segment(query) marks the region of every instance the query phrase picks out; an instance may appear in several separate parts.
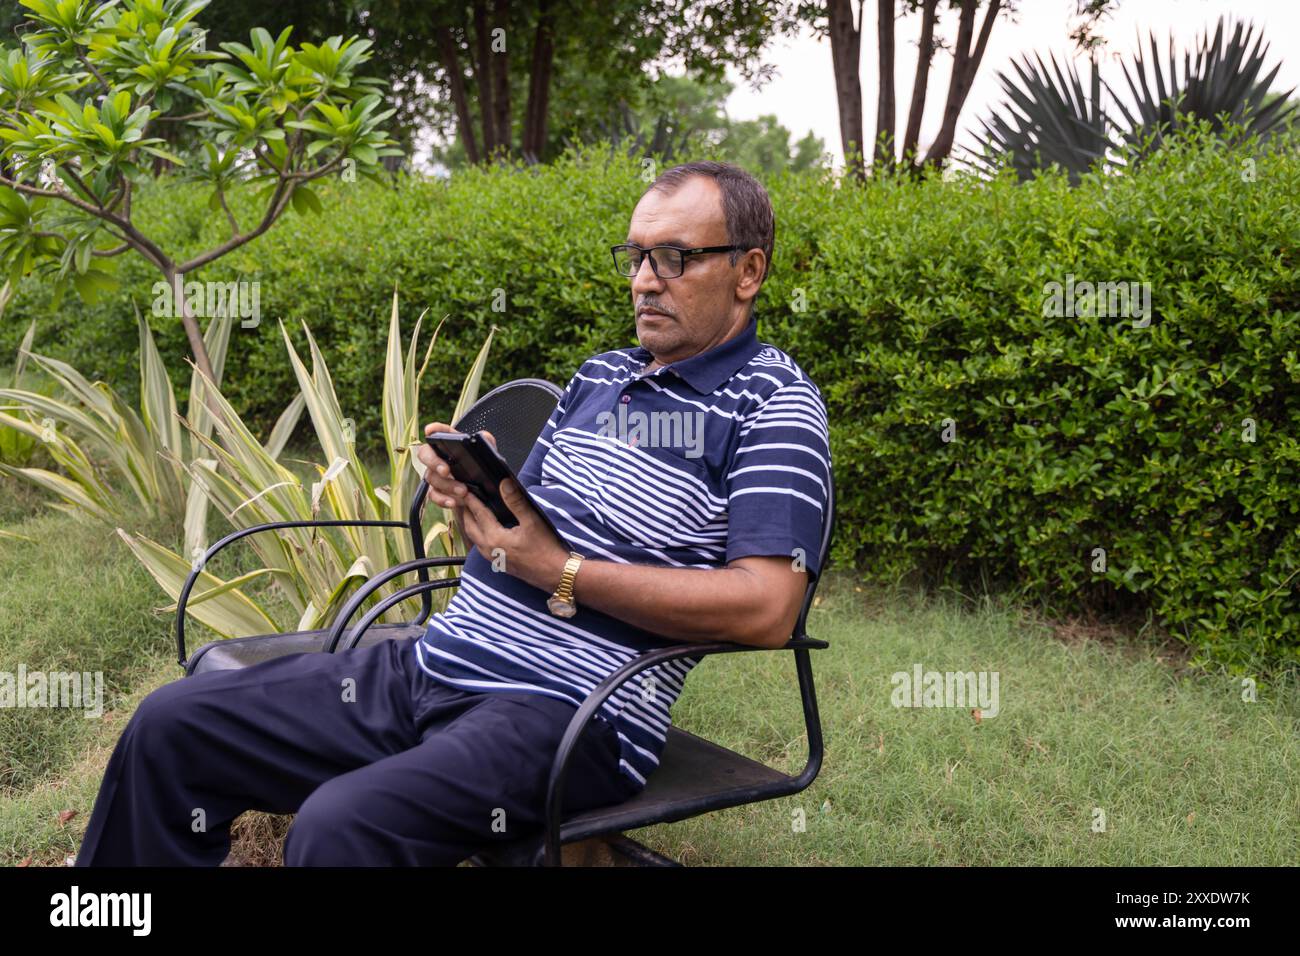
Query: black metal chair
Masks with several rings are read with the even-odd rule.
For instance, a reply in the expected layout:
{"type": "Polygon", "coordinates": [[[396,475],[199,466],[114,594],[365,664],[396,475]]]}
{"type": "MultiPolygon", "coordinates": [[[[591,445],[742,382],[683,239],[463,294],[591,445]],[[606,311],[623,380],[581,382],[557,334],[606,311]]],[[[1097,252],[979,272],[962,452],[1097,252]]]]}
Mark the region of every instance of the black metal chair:
{"type": "MultiPolygon", "coordinates": [[[[476,865],[561,865],[561,846],[597,837],[617,836],[610,846],[631,862],[643,865],[678,865],[621,835],[622,831],[678,821],[715,810],[791,795],[809,787],[820,770],[824,748],[809,651],[829,647],[827,642],[806,636],[806,622],[818,582],[809,582],[791,639],[780,648],[762,648],[729,642],[685,643],[643,653],[604,680],[576,711],[556,751],[548,786],[544,831],[513,842],[485,847],[469,861],[476,865]],[[677,727],[670,727],[658,766],[641,792],[624,803],[565,816],[560,803],[570,754],[586,724],[619,686],[645,669],[676,658],[763,651],[793,651],[809,747],[808,761],[798,775],[788,775],[677,727]]],[[[178,659],[188,675],[209,669],[242,667],[281,655],[309,651],[330,651],[420,634],[431,612],[431,591],[459,583],[459,576],[428,580],[427,568],[464,563],[464,557],[425,558],[420,516],[428,487],[422,480],[411,504],[408,522],[346,522],[332,521],[273,523],[235,531],[208,549],[204,561],[228,544],[250,534],[291,526],[359,524],[409,528],[417,557],[373,576],[352,596],[328,630],[221,640],[205,645],[186,661],[183,618],[186,600],[198,574],[192,573],[181,593],[177,613],[178,659]],[[349,622],[380,586],[397,577],[414,572],[420,580],[384,599],[366,612],[346,636],[349,622]],[[420,596],[422,613],[408,625],[373,624],[390,606],[420,596]]],[[[526,378],[501,386],[484,396],[454,426],[461,431],[491,430],[503,455],[517,473],[563,392],[550,383],[526,378]]],[[[832,479],[820,544],[822,569],[828,557],[834,528],[834,492],[832,479]]]]}

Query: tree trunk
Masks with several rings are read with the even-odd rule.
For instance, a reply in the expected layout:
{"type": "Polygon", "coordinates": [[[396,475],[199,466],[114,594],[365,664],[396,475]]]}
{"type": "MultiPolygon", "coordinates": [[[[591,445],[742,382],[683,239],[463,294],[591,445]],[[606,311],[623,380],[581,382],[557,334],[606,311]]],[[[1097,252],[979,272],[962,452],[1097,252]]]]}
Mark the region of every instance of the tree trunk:
{"type": "Polygon", "coordinates": [[[509,0],[495,0],[493,7],[493,46],[497,44],[496,30],[500,30],[501,48],[491,51],[491,66],[493,93],[493,106],[495,130],[495,143],[509,155],[513,141],[510,102],[509,59],[507,40],[507,24],[509,13],[509,0]]]}
{"type": "Polygon", "coordinates": [[[453,39],[450,28],[445,26],[437,28],[437,40],[444,67],[448,76],[449,89],[457,117],[458,132],[464,145],[468,162],[476,165],[481,161],[473,127],[464,80],[457,53],[457,47],[453,39]]]}
{"type": "Polygon", "coordinates": [[[971,45],[977,11],[977,0],[962,0],[957,43],[941,129],[926,158],[927,163],[938,164],[948,157],[953,147],[957,121],[985,51],[989,35],[1001,5],[1001,0],[991,0],[974,49],[971,45]]]}
{"type": "MultiPolygon", "coordinates": [[[[184,277],[173,268],[164,269],[164,276],[168,286],[172,291],[175,311],[179,313],[191,353],[200,372],[211,382],[215,384],[216,380],[206,348],[202,332],[186,301],[183,290],[184,277]]],[[[205,404],[215,421],[224,423],[225,419],[210,389],[204,388],[205,404]]]]}
{"type": "Polygon", "coordinates": [[[549,92],[554,58],[554,17],[551,7],[551,0],[538,0],[538,21],[534,42],[523,136],[523,155],[529,163],[541,162],[546,142],[549,92]]]}
{"type": "Polygon", "coordinates": [[[895,85],[894,0],[878,0],[878,39],[879,85],[875,142],[875,160],[882,165],[892,165],[894,157],[895,119],[896,106],[895,85]]]}
{"type": "Polygon", "coordinates": [[[857,24],[855,25],[851,0],[827,0],[827,11],[842,144],[848,170],[860,180],[865,180],[863,137],[862,101],[859,75],[861,24],[861,5],[857,24]]]}
{"type": "Polygon", "coordinates": [[[497,145],[495,137],[495,115],[493,107],[492,74],[490,64],[490,38],[488,34],[486,0],[474,0],[473,8],[475,63],[473,71],[478,90],[485,158],[490,161],[497,145]]]}
{"type": "Polygon", "coordinates": [[[922,19],[917,64],[909,109],[909,116],[901,151],[904,161],[914,165],[916,159],[914,155],[909,158],[909,153],[916,154],[928,85],[928,79],[934,51],[934,31],[937,14],[938,0],[924,0],[922,8],[922,19]]]}

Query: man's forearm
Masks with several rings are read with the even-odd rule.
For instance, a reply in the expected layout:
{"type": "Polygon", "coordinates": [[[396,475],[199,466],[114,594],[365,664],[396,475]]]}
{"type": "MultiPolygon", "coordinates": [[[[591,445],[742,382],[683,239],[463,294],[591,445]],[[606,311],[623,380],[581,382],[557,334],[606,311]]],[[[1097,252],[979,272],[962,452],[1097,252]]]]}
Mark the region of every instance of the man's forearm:
{"type": "Polygon", "coordinates": [[[584,559],[575,578],[575,598],[581,606],[593,608],[667,638],[698,642],[726,640],[749,644],[759,643],[771,632],[771,623],[758,617],[767,604],[757,592],[761,584],[755,576],[740,568],[694,569],[630,564],[584,559]]]}
{"type": "MultiPolygon", "coordinates": [[[[759,578],[742,568],[693,569],[618,563],[584,558],[574,580],[574,597],[580,607],[592,608],[670,639],[698,642],[725,640],[758,645],[770,635],[776,623],[762,618],[770,604],[762,599],[759,578]]],[[[530,583],[549,592],[558,585],[563,564],[530,583]]]]}

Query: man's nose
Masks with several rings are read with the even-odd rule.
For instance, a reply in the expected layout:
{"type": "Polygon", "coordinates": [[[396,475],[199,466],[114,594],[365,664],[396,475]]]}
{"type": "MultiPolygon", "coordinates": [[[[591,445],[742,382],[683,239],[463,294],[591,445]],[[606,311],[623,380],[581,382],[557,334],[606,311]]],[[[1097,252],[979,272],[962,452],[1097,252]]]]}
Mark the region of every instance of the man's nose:
{"type": "Polygon", "coordinates": [[[662,291],[665,287],[664,281],[655,274],[651,265],[651,256],[647,254],[642,257],[639,269],[632,280],[632,290],[635,295],[656,291],[662,291]]]}

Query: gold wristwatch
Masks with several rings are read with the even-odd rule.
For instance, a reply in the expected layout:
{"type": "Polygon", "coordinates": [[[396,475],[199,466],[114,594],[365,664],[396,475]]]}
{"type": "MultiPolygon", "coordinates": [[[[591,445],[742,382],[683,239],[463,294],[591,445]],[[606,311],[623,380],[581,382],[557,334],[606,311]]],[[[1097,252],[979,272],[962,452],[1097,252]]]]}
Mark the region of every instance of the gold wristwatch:
{"type": "Polygon", "coordinates": [[[564,618],[572,618],[576,613],[577,608],[573,593],[573,586],[577,571],[584,557],[571,551],[567,560],[558,586],[554,593],[547,601],[548,608],[552,614],[564,618]]]}

